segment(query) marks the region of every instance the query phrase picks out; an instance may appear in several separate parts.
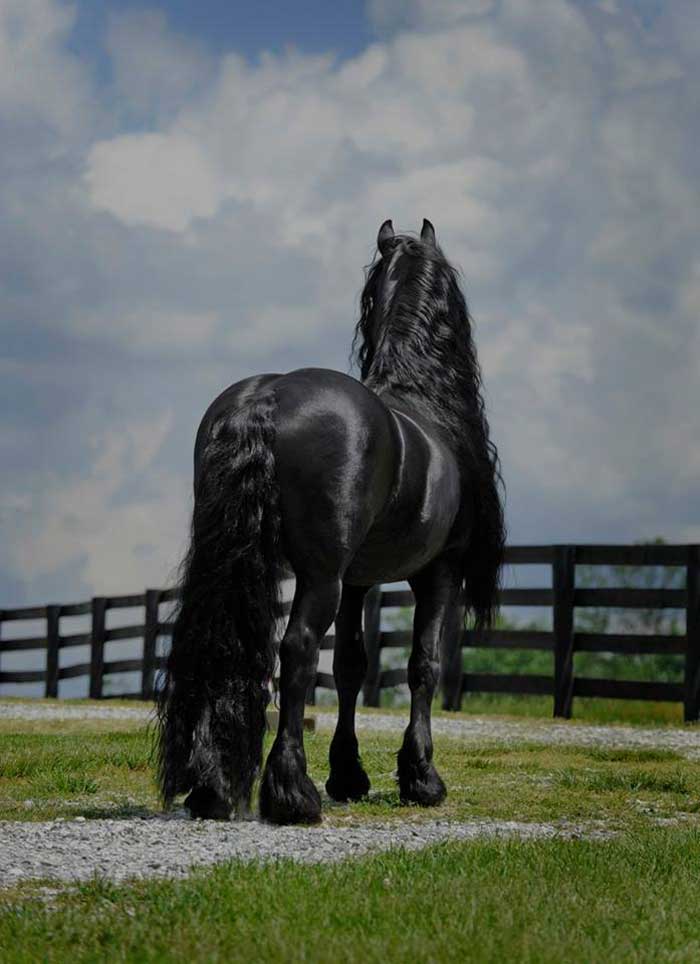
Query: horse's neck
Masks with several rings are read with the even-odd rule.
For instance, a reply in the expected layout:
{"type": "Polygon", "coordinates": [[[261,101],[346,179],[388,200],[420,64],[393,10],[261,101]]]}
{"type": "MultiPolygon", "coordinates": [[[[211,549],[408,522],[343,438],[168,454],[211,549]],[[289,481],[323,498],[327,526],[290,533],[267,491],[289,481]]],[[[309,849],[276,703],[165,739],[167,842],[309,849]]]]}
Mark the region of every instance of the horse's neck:
{"type": "Polygon", "coordinates": [[[416,399],[409,393],[398,392],[389,387],[376,389],[369,385],[371,389],[392,412],[399,413],[415,423],[429,434],[437,434],[444,437],[447,442],[447,434],[439,419],[425,404],[421,405],[420,399],[416,399]]]}

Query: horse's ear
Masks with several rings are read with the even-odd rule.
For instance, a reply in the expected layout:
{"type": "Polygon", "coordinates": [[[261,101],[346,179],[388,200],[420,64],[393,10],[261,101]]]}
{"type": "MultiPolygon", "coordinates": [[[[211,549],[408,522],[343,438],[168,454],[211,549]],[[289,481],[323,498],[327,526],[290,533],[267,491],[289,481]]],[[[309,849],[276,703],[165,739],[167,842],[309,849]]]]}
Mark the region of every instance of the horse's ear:
{"type": "Polygon", "coordinates": [[[377,240],[377,246],[382,256],[386,255],[389,249],[389,243],[394,237],[394,232],[392,222],[390,219],[384,221],[379,230],[377,240]]]}
{"type": "Polygon", "coordinates": [[[424,218],[421,233],[421,240],[426,243],[435,246],[436,244],[436,236],[434,227],[430,221],[424,218]]]}

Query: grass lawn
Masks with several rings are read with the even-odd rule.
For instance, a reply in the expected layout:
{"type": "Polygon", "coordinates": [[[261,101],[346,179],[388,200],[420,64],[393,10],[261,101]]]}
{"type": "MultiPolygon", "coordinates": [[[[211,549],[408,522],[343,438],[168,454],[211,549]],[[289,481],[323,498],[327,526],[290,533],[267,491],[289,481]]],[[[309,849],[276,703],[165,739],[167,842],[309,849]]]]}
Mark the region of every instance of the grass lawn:
{"type": "MultiPolygon", "coordinates": [[[[638,827],[652,818],[700,820],[700,766],[667,749],[608,749],[580,746],[545,746],[529,742],[467,744],[451,738],[435,737],[435,759],[449,790],[448,802],[437,813],[456,820],[477,817],[544,821],[561,820],[602,820],[620,827],[638,827]]],[[[130,720],[0,721],[0,819],[42,820],[82,815],[87,818],[125,816],[159,808],[151,763],[152,732],[142,722],[130,720]]],[[[349,806],[325,801],[324,812],[327,821],[414,819],[433,817],[437,812],[401,806],[394,778],[395,758],[401,735],[365,731],[360,734],[361,753],[373,785],[369,800],[349,806]]],[[[325,783],[330,733],[322,730],[305,736],[310,775],[319,783],[325,783]]]]}
{"type": "Polygon", "coordinates": [[[0,916],[0,954],[4,962],[70,961],[388,961],[659,962],[696,962],[700,957],[700,934],[697,923],[697,891],[700,880],[700,834],[696,831],[646,831],[605,842],[565,841],[511,842],[501,840],[442,845],[414,854],[395,852],[333,866],[300,867],[287,862],[262,867],[231,862],[180,882],[149,882],[119,887],[95,881],[57,898],[50,907],[12,896],[0,916]]]}
{"type": "MultiPolygon", "coordinates": [[[[393,779],[398,734],[361,733],[361,751],[374,788],[368,802],[347,806],[324,801],[324,819],[332,824],[431,818],[467,819],[489,817],[530,821],[602,823],[618,832],[610,840],[490,840],[443,844],[419,853],[394,852],[334,866],[300,867],[287,862],[260,867],[233,862],[195,873],[186,881],[150,881],[117,886],[97,880],[77,888],[52,885],[55,892],[48,902],[34,883],[0,893],[0,961],[73,960],[405,961],[700,961],[697,897],[700,880],[700,766],[667,749],[616,750],[576,746],[549,747],[523,742],[475,746],[442,737],[436,740],[435,757],[450,792],[446,806],[431,812],[401,806],[393,779]]],[[[76,816],[126,816],[156,809],[148,731],[139,721],[1,721],[0,726],[0,818],[28,820],[76,816]]],[[[319,782],[326,780],[329,732],[306,735],[310,773],[319,782]]]]}
{"type": "MultiPolygon", "coordinates": [[[[683,724],[683,707],[681,703],[669,703],[635,700],[619,700],[576,697],[573,702],[573,722],[609,725],[677,726],[683,724]]],[[[468,715],[503,715],[529,718],[552,719],[552,698],[548,696],[524,696],[500,694],[474,694],[464,695],[462,703],[462,712],[468,715]]]]}

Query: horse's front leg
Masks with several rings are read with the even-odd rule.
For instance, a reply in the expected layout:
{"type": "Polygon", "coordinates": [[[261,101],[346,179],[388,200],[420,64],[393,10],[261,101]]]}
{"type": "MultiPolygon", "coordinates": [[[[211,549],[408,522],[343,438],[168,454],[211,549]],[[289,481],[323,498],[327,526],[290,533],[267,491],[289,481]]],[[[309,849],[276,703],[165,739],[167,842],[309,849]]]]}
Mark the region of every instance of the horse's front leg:
{"type": "Polygon", "coordinates": [[[446,797],[446,788],[432,761],[433,749],[431,730],[431,704],[439,678],[439,661],[442,642],[446,634],[458,633],[461,616],[459,601],[461,577],[456,565],[445,559],[437,560],[410,581],[416,600],[413,642],[408,668],[408,681],[411,693],[411,716],[398,757],[398,780],[401,800],[427,806],[439,805],[446,797]]]}
{"type": "Polygon", "coordinates": [[[260,787],[260,813],[263,818],[277,824],[316,823],[321,820],[321,801],[319,793],[307,773],[303,739],[303,719],[306,694],[315,672],[320,641],[335,617],[341,593],[341,579],[309,583],[299,578],[288,625],[280,647],[280,709],[278,731],[266,763],[260,787]]]}
{"type": "Polygon", "coordinates": [[[362,631],[362,610],[367,588],[344,585],[341,603],[336,619],[336,633],[333,662],[333,670],[338,698],[338,721],[329,752],[330,774],[326,784],[326,789],[330,797],[338,801],[358,800],[367,795],[370,787],[370,782],[360,760],[355,729],[355,714],[357,698],[367,670],[367,660],[362,631]]]}

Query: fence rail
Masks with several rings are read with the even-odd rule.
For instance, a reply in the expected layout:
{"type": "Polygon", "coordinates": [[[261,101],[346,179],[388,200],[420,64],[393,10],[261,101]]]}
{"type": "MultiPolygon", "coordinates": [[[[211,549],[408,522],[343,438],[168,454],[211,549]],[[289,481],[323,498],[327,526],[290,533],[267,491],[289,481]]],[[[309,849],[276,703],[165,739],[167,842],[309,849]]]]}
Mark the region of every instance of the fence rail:
{"type": "MultiPolygon", "coordinates": [[[[551,608],[553,631],[496,629],[477,639],[471,630],[445,642],[442,657],[441,695],[445,709],[459,709],[464,694],[472,691],[552,695],[555,716],[570,717],[575,696],[683,702],[687,722],[700,717],[700,545],[644,545],[510,546],[505,553],[507,564],[551,566],[552,588],[503,589],[500,605],[551,608]],[[577,677],[574,672],[575,652],[626,654],[672,654],[684,656],[684,683],[673,683],[577,677]],[[685,610],[685,635],[577,632],[574,628],[574,610],[579,607],[685,610]],[[666,566],[685,568],[685,589],[579,588],[576,584],[576,566],[666,566]],[[476,646],[502,650],[545,650],[554,654],[553,676],[464,672],[462,649],[476,646]]],[[[141,690],[118,696],[153,699],[157,673],[165,659],[157,654],[157,639],[172,635],[172,624],[160,619],[160,605],[177,599],[176,589],[149,589],[143,594],[96,598],[81,603],[0,610],[0,683],[43,683],[46,697],[58,697],[59,681],[89,676],[89,696],[99,699],[111,695],[104,692],[105,677],[113,673],[140,672],[141,690]],[[2,670],[3,653],[45,650],[45,668],[9,671],[2,670]],[[143,640],[142,657],[126,659],[105,659],[106,643],[135,639],[143,640]],[[3,639],[5,624],[32,620],[45,620],[45,636],[3,639]],[[124,627],[108,628],[108,613],[114,610],[143,607],[143,621],[124,627]],[[61,618],[90,615],[90,631],[61,635],[61,618]],[[61,667],[60,651],[90,645],[90,661],[61,667]]],[[[381,629],[383,610],[414,605],[412,593],[375,587],[365,598],[364,633],[369,665],[363,690],[364,705],[379,706],[381,690],[407,683],[406,668],[381,669],[382,650],[410,646],[410,632],[381,629]]],[[[334,689],[333,675],[318,672],[308,697],[313,701],[316,687],[334,689]]],[[[322,640],[321,649],[332,649],[335,640],[331,633],[322,640]]]]}

